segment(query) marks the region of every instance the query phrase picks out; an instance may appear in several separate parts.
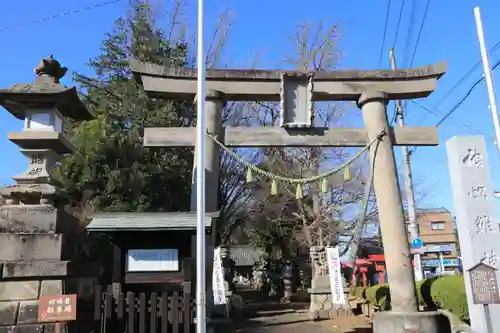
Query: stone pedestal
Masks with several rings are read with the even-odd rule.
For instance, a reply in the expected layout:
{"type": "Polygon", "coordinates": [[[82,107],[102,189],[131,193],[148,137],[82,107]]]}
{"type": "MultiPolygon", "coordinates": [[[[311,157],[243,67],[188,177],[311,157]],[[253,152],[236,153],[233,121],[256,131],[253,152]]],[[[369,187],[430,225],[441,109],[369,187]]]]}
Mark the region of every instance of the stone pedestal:
{"type": "MultiPolygon", "coordinates": [[[[333,299],[328,276],[316,276],[312,281],[313,287],[308,289],[308,293],[310,294],[310,302],[309,315],[311,320],[325,320],[332,319],[339,316],[347,316],[352,314],[351,308],[346,300],[346,304],[333,304],[333,299]]],[[[347,295],[345,299],[347,300],[347,295]]]]}
{"type": "MultiPolygon", "coordinates": [[[[341,315],[351,315],[351,310],[347,300],[347,294],[345,297],[346,301],[345,304],[333,304],[332,292],[330,285],[330,279],[328,269],[325,247],[320,246],[310,247],[310,253],[312,264],[313,275],[311,283],[311,288],[307,289],[310,295],[310,304],[309,315],[312,320],[322,320],[331,319],[341,315]]],[[[345,278],[343,280],[344,293],[347,291],[345,278]]]]}
{"type": "Polygon", "coordinates": [[[283,281],[284,289],[284,293],[281,301],[285,304],[290,303],[293,295],[292,286],[292,280],[287,278],[284,278],[283,281]]]}
{"type": "Polygon", "coordinates": [[[390,312],[378,312],[373,315],[373,333],[419,333],[423,332],[428,333],[451,333],[451,326],[448,318],[441,313],[436,311],[428,312],[419,312],[405,313],[388,311],[390,312]]]}
{"type": "MultiPolygon", "coordinates": [[[[2,247],[0,254],[0,332],[15,332],[20,330],[24,333],[37,332],[42,328],[46,331],[54,328],[50,324],[38,323],[38,300],[40,296],[47,295],[78,294],[78,305],[85,309],[85,301],[91,302],[93,298],[94,279],[81,278],[72,261],[78,258],[78,237],[76,232],[78,227],[78,220],[61,210],[47,204],[35,205],[8,205],[0,207],[0,243],[2,247]]],[[[27,192],[22,192],[24,185],[18,185],[2,189],[0,193],[6,196],[9,203],[18,199],[22,202],[27,192]]],[[[34,200],[30,194],[26,201],[34,200]]],[[[34,189],[30,184],[29,188],[34,189]]]]}
{"type": "MultiPolygon", "coordinates": [[[[7,326],[0,326],[0,333],[39,333],[43,332],[44,333],[55,333],[56,331],[55,327],[55,323],[46,323],[42,324],[29,324],[17,325],[13,327],[7,326]]],[[[60,333],[67,333],[68,331],[66,324],[62,323],[60,326],[60,333]]]]}

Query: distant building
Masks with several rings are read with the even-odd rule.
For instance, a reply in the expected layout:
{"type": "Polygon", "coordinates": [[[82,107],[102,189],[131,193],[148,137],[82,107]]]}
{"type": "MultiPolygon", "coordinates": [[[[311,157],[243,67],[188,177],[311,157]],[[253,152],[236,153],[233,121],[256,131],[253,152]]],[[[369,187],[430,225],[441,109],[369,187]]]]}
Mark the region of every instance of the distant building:
{"type": "MultiPolygon", "coordinates": [[[[428,209],[417,209],[417,221],[420,237],[426,250],[422,258],[422,266],[425,277],[440,274],[451,274],[459,271],[459,260],[458,260],[453,218],[450,212],[444,208],[432,208],[428,209]]],[[[387,282],[385,275],[385,258],[381,244],[381,240],[379,236],[365,237],[361,242],[358,254],[358,258],[365,258],[371,260],[374,264],[378,276],[378,280],[387,282]]],[[[408,241],[412,242],[410,236],[408,241]]],[[[409,229],[407,234],[410,235],[409,229]]]]}
{"type": "Polygon", "coordinates": [[[422,258],[422,266],[425,276],[443,273],[449,273],[458,271],[459,263],[457,256],[456,241],[454,231],[453,218],[451,213],[446,208],[431,208],[429,209],[417,209],[417,220],[420,238],[424,245],[426,251],[422,258]],[[443,267],[445,272],[440,272],[443,267]]]}
{"type": "Polygon", "coordinates": [[[266,254],[265,252],[252,246],[248,245],[232,245],[230,248],[230,256],[234,261],[237,268],[241,267],[252,268],[256,262],[262,259],[266,254]]]}

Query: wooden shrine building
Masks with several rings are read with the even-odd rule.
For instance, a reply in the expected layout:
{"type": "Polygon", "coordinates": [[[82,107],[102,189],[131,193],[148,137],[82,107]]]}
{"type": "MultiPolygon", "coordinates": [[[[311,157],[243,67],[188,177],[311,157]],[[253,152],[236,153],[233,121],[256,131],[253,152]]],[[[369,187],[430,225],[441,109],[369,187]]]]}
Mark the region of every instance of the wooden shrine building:
{"type": "MultiPolygon", "coordinates": [[[[195,282],[195,260],[196,214],[192,212],[172,212],[170,213],[103,213],[94,216],[87,229],[91,233],[101,233],[107,236],[113,247],[113,253],[110,283],[115,291],[154,292],[172,290],[180,288],[183,282],[195,282]]],[[[211,213],[206,215],[205,221],[206,231],[209,236],[219,213],[211,213]]]]}

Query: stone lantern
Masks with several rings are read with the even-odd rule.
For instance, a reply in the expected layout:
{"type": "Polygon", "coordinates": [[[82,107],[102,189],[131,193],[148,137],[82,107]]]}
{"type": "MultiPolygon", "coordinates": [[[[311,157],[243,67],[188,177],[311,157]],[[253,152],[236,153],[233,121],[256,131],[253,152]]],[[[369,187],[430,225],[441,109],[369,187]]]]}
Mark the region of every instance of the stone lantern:
{"type": "Polygon", "coordinates": [[[24,121],[24,129],[19,132],[12,132],[8,134],[9,140],[21,148],[21,152],[29,159],[28,169],[20,175],[13,177],[17,185],[3,189],[0,193],[6,200],[8,205],[20,202],[24,204],[51,203],[57,191],[51,182],[51,173],[60,155],[71,153],[72,147],[70,143],[64,136],[64,123],[66,118],[71,118],[75,120],[90,120],[94,118],[79,98],[75,87],[66,88],[59,81],[68,70],[50,56],[46,59],[43,59],[35,70],[37,76],[34,84],[18,84],[6,89],[0,89],[0,105],[17,118],[24,121]]]}
{"type": "MultiPolygon", "coordinates": [[[[75,87],[67,88],[58,82],[67,70],[51,57],[41,61],[35,72],[37,76],[34,84],[18,84],[6,89],[0,89],[0,105],[17,118],[24,121],[24,128],[18,132],[8,133],[8,139],[21,148],[21,153],[28,157],[30,163],[26,172],[14,177],[15,185],[0,188],[0,194],[5,200],[5,205],[0,206],[0,243],[2,247],[0,254],[0,332],[42,332],[55,331],[54,323],[40,322],[37,315],[40,297],[49,295],[76,294],[78,305],[93,300],[92,285],[95,281],[93,268],[86,260],[82,250],[83,236],[80,231],[80,221],[59,206],[58,198],[60,189],[51,181],[51,173],[59,156],[71,153],[72,147],[64,135],[64,122],[68,117],[77,120],[89,120],[93,118],[79,98],[75,87]]],[[[86,314],[79,312],[77,321],[85,322],[86,314]]]]}

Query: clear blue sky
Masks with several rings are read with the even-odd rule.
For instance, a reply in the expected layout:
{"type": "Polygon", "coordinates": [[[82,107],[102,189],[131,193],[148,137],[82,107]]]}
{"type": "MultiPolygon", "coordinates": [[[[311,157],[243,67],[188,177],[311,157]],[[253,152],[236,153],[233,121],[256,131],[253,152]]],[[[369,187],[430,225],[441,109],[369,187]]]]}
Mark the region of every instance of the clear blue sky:
{"type": "MultiPolygon", "coordinates": [[[[259,64],[263,67],[277,67],[284,56],[294,51],[287,37],[294,34],[297,23],[323,21],[327,23],[339,22],[341,35],[340,46],[344,53],[340,68],[378,68],[388,0],[315,1],[265,0],[205,0],[207,30],[212,30],[217,22],[217,14],[230,7],[234,15],[225,57],[235,66],[247,66],[254,53],[259,54],[259,64]]],[[[0,0],[0,61],[3,65],[0,77],[0,87],[33,81],[33,69],[41,58],[52,54],[72,71],[86,72],[86,61],[98,53],[101,40],[112,27],[113,21],[125,12],[127,0],[120,2],[31,25],[30,22],[94,4],[100,0],[86,0],[72,1],[52,0],[41,2],[0,0]]],[[[415,59],[414,66],[449,60],[449,71],[439,82],[437,91],[428,98],[418,101],[431,109],[448,91],[480,58],[472,7],[480,5],[489,49],[500,40],[500,27],[497,18],[500,8],[500,2],[496,0],[471,1],[467,0],[453,1],[431,0],[415,59]]],[[[444,142],[454,135],[481,134],[487,136],[490,162],[495,184],[500,189],[499,157],[494,146],[494,132],[484,84],[480,84],[462,106],[439,128],[440,147],[420,147],[413,159],[413,169],[418,188],[429,193],[420,206],[453,208],[444,142]]],[[[2,109],[0,116],[0,147],[3,159],[0,169],[0,183],[12,183],[11,177],[23,171],[27,164],[16,146],[7,140],[7,132],[21,130],[23,125],[2,109]]],[[[403,58],[408,34],[413,0],[406,0],[396,46],[398,65],[404,65],[403,58]]],[[[392,0],[382,65],[388,67],[388,48],[393,44],[401,0],[392,0]]],[[[407,125],[435,125],[440,118],[410,103],[407,112],[407,125]]],[[[439,106],[439,112],[445,113],[456,104],[481,74],[478,70],[439,106]]],[[[417,0],[418,6],[415,18],[413,38],[408,46],[411,59],[426,2],[417,0]]],[[[196,3],[191,0],[186,11],[190,18],[192,32],[195,27],[196,3]]],[[[492,63],[500,59],[500,51],[491,55],[492,63]]],[[[169,1],[156,0],[157,4],[163,2],[166,10],[171,6],[169,1]]],[[[70,75],[63,82],[70,86],[70,75]]],[[[401,159],[397,148],[397,159],[401,159]]]]}

